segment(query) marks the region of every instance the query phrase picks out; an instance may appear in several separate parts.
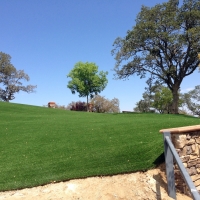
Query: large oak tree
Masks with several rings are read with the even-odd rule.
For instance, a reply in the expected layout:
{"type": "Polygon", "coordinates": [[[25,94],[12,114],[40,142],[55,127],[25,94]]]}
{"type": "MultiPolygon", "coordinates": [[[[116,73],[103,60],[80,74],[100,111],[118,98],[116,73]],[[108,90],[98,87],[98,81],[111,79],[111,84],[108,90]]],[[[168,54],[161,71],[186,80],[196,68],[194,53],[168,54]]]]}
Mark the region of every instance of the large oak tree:
{"type": "Polygon", "coordinates": [[[197,69],[200,62],[198,58],[198,54],[200,51],[200,0],[184,0],[182,5],[179,5],[179,0],[169,0],[168,2],[155,5],[153,8],[142,6],[141,11],[137,16],[136,23],[132,30],[129,30],[124,38],[117,38],[114,43],[114,48],[112,52],[116,60],[115,72],[116,78],[125,79],[135,74],[143,78],[151,74],[158,80],[166,84],[171,91],[173,96],[172,111],[174,113],[178,113],[179,90],[183,79],[191,74],[197,69]]]}

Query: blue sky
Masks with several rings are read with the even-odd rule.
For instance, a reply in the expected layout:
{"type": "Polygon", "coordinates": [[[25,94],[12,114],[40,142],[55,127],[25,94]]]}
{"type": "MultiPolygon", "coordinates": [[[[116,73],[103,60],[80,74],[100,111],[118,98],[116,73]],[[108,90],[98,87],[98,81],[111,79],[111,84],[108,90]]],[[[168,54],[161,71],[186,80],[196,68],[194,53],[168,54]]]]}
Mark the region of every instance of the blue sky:
{"type": "MultiPolygon", "coordinates": [[[[136,17],[142,5],[151,6],[166,1],[160,0],[142,0],[138,1],[134,0],[17,0],[1,0],[0,35],[0,51],[9,54],[12,58],[11,62],[18,70],[23,69],[30,77],[30,81],[24,84],[37,85],[36,92],[29,94],[22,92],[15,95],[16,99],[11,102],[17,103],[41,106],[46,105],[50,101],[54,101],[60,105],[67,105],[73,101],[86,101],[86,98],[79,98],[77,94],[73,95],[70,90],[66,86],[69,80],[66,76],[77,62],[94,62],[99,66],[99,70],[108,71],[108,85],[100,95],[104,96],[109,99],[116,97],[120,102],[120,110],[127,110],[132,111],[135,103],[141,99],[146,86],[145,79],[139,79],[136,75],[125,81],[113,79],[115,61],[111,53],[113,42],[118,37],[124,37],[129,30],[134,26],[136,17]]],[[[200,73],[196,72],[185,79],[182,84],[181,88],[184,92],[193,87],[200,84],[200,73]]]]}

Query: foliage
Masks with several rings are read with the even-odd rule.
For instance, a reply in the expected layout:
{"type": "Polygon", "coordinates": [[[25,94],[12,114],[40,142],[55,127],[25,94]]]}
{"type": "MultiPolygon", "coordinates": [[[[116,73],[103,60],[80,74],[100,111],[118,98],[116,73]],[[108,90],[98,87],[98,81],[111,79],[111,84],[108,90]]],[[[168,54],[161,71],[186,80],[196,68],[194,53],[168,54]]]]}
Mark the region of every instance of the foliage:
{"type": "Polygon", "coordinates": [[[145,87],[145,92],[143,93],[143,97],[148,103],[150,108],[150,106],[151,106],[154,99],[154,94],[161,89],[162,85],[160,82],[156,81],[154,83],[154,77],[152,76],[145,82],[147,83],[147,87],[145,87]]]}
{"type": "MultiPolygon", "coordinates": [[[[55,104],[55,108],[65,110],[67,110],[67,106],[63,105],[55,104]]],[[[49,105],[45,106],[48,107],[48,106],[49,105]]]]}
{"type": "MultiPolygon", "coordinates": [[[[162,85],[158,83],[154,85],[150,84],[149,85],[149,80],[147,81],[148,87],[145,88],[145,91],[142,96],[143,96],[143,99],[136,103],[136,108],[135,106],[134,111],[139,112],[153,112],[157,111],[160,113],[172,113],[172,94],[168,87],[162,86],[162,85]]],[[[180,97],[179,99],[178,106],[181,107],[183,103],[182,94],[179,93],[180,97]]],[[[181,111],[181,114],[182,112],[179,108],[179,112],[181,111]]]]}
{"type": "Polygon", "coordinates": [[[149,101],[148,101],[144,99],[140,100],[140,101],[136,103],[136,107],[134,109],[135,112],[150,112],[151,105],[150,107],[149,101]]]}
{"type": "Polygon", "coordinates": [[[166,87],[162,87],[161,90],[156,92],[154,98],[154,102],[153,100],[152,106],[161,113],[167,112],[168,113],[172,112],[171,111],[172,100],[173,100],[172,94],[170,90],[166,87]]]}
{"type": "Polygon", "coordinates": [[[116,113],[120,112],[119,105],[119,99],[115,98],[114,98],[111,100],[105,98],[105,97],[98,95],[96,95],[91,101],[91,103],[93,106],[94,111],[100,113],[116,113]]]}
{"type": "Polygon", "coordinates": [[[193,115],[198,115],[200,118],[200,85],[194,87],[196,88],[192,90],[187,93],[183,94],[184,103],[186,104],[187,108],[191,111],[193,115]]]}
{"type": "Polygon", "coordinates": [[[11,56],[2,52],[0,52],[0,82],[2,85],[2,87],[0,87],[0,98],[1,100],[9,102],[11,99],[12,101],[15,97],[14,95],[20,91],[23,91],[29,93],[34,92],[34,90],[37,86],[30,85],[24,86],[22,80],[30,81],[29,80],[29,76],[22,70],[16,70],[16,69],[11,63],[11,56]]]}
{"type": "Polygon", "coordinates": [[[11,190],[42,185],[56,181],[60,181],[95,176],[109,175],[140,171],[150,169],[156,166],[155,161],[163,152],[163,139],[159,132],[160,129],[200,124],[200,119],[182,115],[136,114],[102,114],[82,112],[74,112],[57,109],[49,109],[44,107],[23,105],[10,103],[0,102],[0,135],[1,147],[0,160],[2,161],[0,167],[0,191],[11,190]]]}
{"type": "Polygon", "coordinates": [[[68,110],[77,111],[87,111],[87,103],[79,101],[77,102],[72,102],[69,104],[68,104],[67,108],[68,110]]]}
{"type": "Polygon", "coordinates": [[[172,105],[173,113],[178,113],[179,96],[178,92],[182,82],[185,77],[190,75],[197,69],[200,62],[198,58],[198,54],[200,51],[200,0],[184,0],[182,5],[180,7],[177,0],[169,0],[167,3],[158,4],[151,8],[143,6],[140,13],[138,14],[135,25],[132,30],[129,30],[124,38],[117,38],[114,43],[114,48],[112,52],[115,56],[116,62],[115,70],[116,74],[116,78],[125,79],[135,74],[143,78],[150,74],[156,79],[165,83],[172,92],[173,100],[172,105]]]}
{"type": "Polygon", "coordinates": [[[143,97],[144,98],[140,100],[140,101],[136,103],[136,107],[134,109],[135,112],[154,112],[153,105],[154,100],[155,96],[155,93],[161,90],[161,86],[162,87],[160,83],[158,82],[153,82],[154,80],[152,76],[151,78],[149,78],[146,82],[148,86],[146,88],[145,86],[145,91],[142,95],[143,97]]]}
{"type": "Polygon", "coordinates": [[[188,115],[192,116],[188,111],[187,109],[186,111],[186,109],[182,107],[183,108],[179,108],[179,114],[188,115]]]}
{"type": "Polygon", "coordinates": [[[66,110],[71,110],[71,108],[77,103],[73,101],[66,106],[66,110]]]}
{"type": "Polygon", "coordinates": [[[68,78],[69,76],[72,80],[68,82],[68,84],[67,86],[71,91],[74,95],[76,91],[77,92],[79,93],[79,97],[87,97],[87,108],[88,106],[88,96],[90,96],[92,98],[94,94],[98,95],[97,94],[104,90],[108,82],[106,75],[109,73],[107,72],[100,71],[98,74],[98,67],[95,63],[91,63],[87,62],[85,63],[81,62],[77,62],[74,67],[67,76],[68,78]]]}

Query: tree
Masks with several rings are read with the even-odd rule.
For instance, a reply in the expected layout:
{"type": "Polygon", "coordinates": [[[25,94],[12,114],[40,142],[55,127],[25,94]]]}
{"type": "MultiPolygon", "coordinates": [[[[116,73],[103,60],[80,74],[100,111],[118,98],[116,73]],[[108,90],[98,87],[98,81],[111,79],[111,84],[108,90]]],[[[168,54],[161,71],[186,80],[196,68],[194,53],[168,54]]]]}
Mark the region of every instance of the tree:
{"type": "MultiPolygon", "coordinates": [[[[171,90],[167,87],[162,85],[158,82],[153,83],[151,79],[148,79],[146,83],[147,83],[148,87],[145,87],[145,91],[142,96],[143,96],[143,99],[136,103],[136,108],[135,106],[134,111],[139,112],[152,112],[153,110],[153,108],[159,112],[162,113],[172,113],[172,103],[173,97],[172,99],[172,94],[171,90]]],[[[179,97],[178,107],[182,106],[183,101],[182,96],[182,94],[178,94],[182,97],[180,99],[179,97]]]]}
{"type": "Polygon", "coordinates": [[[142,6],[141,11],[137,16],[136,23],[132,30],[128,31],[126,37],[122,38],[117,38],[114,43],[114,48],[112,52],[116,59],[115,72],[116,78],[121,79],[125,79],[135,74],[143,78],[150,74],[156,79],[165,83],[172,92],[173,100],[172,105],[173,113],[178,113],[179,91],[183,79],[191,74],[197,69],[200,62],[198,58],[198,54],[200,51],[200,0],[184,0],[182,6],[179,6],[179,1],[175,0],[170,0],[167,2],[162,4],[158,4],[151,8],[142,6]]]}
{"type": "Polygon", "coordinates": [[[155,95],[156,91],[157,92],[161,89],[162,85],[157,81],[154,82],[154,78],[152,76],[145,82],[147,83],[147,87],[145,87],[145,91],[142,95],[143,99],[142,99],[138,102],[136,103],[136,107],[134,109],[135,112],[152,112],[153,110],[152,111],[153,106],[152,106],[154,101],[155,95]]]}
{"type": "Polygon", "coordinates": [[[140,101],[136,103],[136,107],[134,109],[135,112],[150,112],[150,108],[149,101],[147,101],[144,99],[140,100],[140,101]]]}
{"type": "Polygon", "coordinates": [[[72,94],[76,94],[74,93],[77,92],[79,93],[79,97],[87,97],[87,111],[88,109],[88,97],[90,96],[91,98],[99,93],[104,90],[108,82],[106,75],[109,73],[107,72],[100,71],[98,75],[98,66],[94,63],[85,62],[87,63],[79,62],[77,62],[74,67],[67,76],[68,78],[69,76],[72,80],[68,82],[68,83],[67,87],[71,90],[72,94]]]}
{"type": "Polygon", "coordinates": [[[184,103],[186,104],[187,108],[191,111],[193,115],[198,115],[200,118],[200,85],[194,87],[196,88],[192,90],[187,93],[183,94],[184,103]]]}
{"type": "Polygon", "coordinates": [[[76,104],[77,103],[73,101],[67,105],[66,110],[72,110],[73,106],[74,108],[76,104]]]}
{"type": "Polygon", "coordinates": [[[114,98],[111,100],[107,99],[104,97],[99,95],[95,95],[93,99],[92,98],[91,103],[93,106],[94,111],[100,113],[116,113],[120,112],[119,105],[119,99],[115,98],[114,98]]]}
{"type": "Polygon", "coordinates": [[[162,87],[161,90],[156,92],[154,98],[154,102],[153,100],[152,107],[153,107],[161,113],[170,113],[171,111],[172,99],[173,101],[172,96],[172,94],[168,87],[162,87]]]}
{"type": "Polygon", "coordinates": [[[34,90],[37,86],[30,85],[24,86],[21,80],[24,80],[29,81],[30,78],[29,77],[23,70],[17,70],[11,63],[11,56],[2,52],[0,52],[0,87],[0,99],[7,102],[14,99],[15,97],[14,95],[20,91],[23,91],[29,93],[34,92],[34,90]]]}

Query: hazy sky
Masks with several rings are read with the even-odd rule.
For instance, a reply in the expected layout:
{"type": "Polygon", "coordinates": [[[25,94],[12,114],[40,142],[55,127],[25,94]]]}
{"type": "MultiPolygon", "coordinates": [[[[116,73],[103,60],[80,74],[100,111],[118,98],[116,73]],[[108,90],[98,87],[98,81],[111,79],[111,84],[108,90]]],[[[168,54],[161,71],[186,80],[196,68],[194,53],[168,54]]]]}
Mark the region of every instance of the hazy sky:
{"type": "MultiPolygon", "coordinates": [[[[79,98],[78,94],[74,95],[71,92],[66,86],[69,80],[66,76],[78,61],[87,62],[94,62],[99,66],[99,70],[108,71],[108,85],[100,95],[110,99],[117,97],[120,101],[120,110],[133,110],[135,103],[141,99],[146,86],[145,79],[139,79],[136,75],[125,81],[113,79],[115,61],[111,53],[113,42],[118,37],[124,37],[129,30],[134,26],[136,17],[142,5],[153,6],[157,3],[162,3],[164,0],[142,0],[138,1],[134,0],[17,0],[1,0],[0,35],[0,51],[9,54],[12,58],[11,62],[18,70],[23,69],[30,77],[30,81],[25,84],[37,85],[36,93],[27,94],[21,91],[12,102],[26,104],[42,106],[47,104],[50,101],[54,101],[60,105],[67,105],[73,101],[86,101],[86,98],[79,98]]],[[[184,80],[181,87],[182,91],[186,90],[200,84],[200,73],[196,72],[184,80]]]]}

